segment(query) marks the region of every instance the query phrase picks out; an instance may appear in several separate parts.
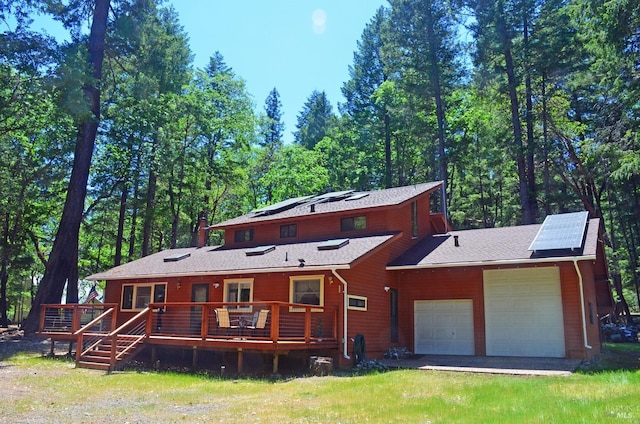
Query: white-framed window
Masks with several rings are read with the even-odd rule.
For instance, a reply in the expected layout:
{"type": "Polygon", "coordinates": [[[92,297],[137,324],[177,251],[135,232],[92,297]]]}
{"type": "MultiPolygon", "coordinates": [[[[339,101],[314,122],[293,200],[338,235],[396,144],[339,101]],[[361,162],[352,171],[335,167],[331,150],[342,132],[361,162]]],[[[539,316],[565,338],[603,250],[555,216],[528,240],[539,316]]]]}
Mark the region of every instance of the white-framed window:
{"type": "MultiPolygon", "coordinates": [[[[224,280],[224,296],[225,302],[253,302],[253,279],[230,279],[228,280],[224,280]]],[[[252,306],[240,306],[230,305],[226,308],[238,311],[245,311],[249,312],[252,310],[252,306]]]]}
{"type": "Polygon", "coordinates": [[[166,294],[167,282],[161,283],[151,283],[129,284],[124,284],[122,287],[122,291],[120,309],[124,311],[139,311],[144,309],[151,303],[164,303],[166,300],[166,294]]]}
{"type": "Polygon", "coordinates": [[[348,295],[348,303],[347,308],[351,310],[366,311],[367,311],[367,297],[358,296],[354,295],[348,295]]]}
{"type": "MultiPolygon", "coordinates": [[[[290,303],[324,306],[324,275],[314,275],[310,276],[290,276],[290,303]]],[[[291,307],[289,311],[304,311],[304,308],[299,308],[291,307]]],[[[312,311],[322,311],[318,309],[312,309],[312,311]]]]}

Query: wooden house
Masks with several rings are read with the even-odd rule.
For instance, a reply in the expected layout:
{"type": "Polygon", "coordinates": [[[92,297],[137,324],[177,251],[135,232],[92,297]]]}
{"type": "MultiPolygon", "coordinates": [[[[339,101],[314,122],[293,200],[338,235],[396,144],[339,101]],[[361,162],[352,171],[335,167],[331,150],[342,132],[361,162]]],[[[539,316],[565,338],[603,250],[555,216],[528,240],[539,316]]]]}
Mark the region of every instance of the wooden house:
{"type": "Polygon", "coordinates": [[[57,340],[76,340],[78,365],[113,370],[146,346],[155,348],[169,346],[191,350],[195,363],[198,350],[236,352],[240,371],[245,351],[271,355],[276,372],[280,355],[331,355],[340,367],[354,364],[354,351],[379,359],[391,347],[405,346],[417,354],[433,354],[589,358],[600,351],[599,319],[613,309],[598,219],[586,220],[586,213],[564,215],[574,227],[557,229],[554,236],[579,238],[579,245],[540,244],[550,226],[538,225],[451,232],[443,212],[431,210],[444,202],[441,182],[366,192],[345,191],[290,199],[211,226],[201,222],[198,247],[162,251],[87,278],[107,282],[100,317],[83,326],[76,322],[73,305],[44,305],[40,335],[57,340]],[[224,245],[206,246],[208,230],[224,230],[224,245]]]}

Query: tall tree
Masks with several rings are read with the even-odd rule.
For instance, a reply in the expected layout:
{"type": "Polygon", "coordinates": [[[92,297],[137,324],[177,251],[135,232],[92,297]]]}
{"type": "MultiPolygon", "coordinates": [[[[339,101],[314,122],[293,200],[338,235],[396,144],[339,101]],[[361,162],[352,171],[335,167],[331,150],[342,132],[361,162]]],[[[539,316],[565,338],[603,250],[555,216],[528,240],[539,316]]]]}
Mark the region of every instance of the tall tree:
{"type": "MultiPolygon", "coordinates": [[[[88,72],[82,86],[90,113],[79,123],[74,162],[63,212],[44,276],[40,284],[29,314],[24,324],[25,331],[34,332],[38,328],[41,304],[59,302],[66,282],[69,281],[67,289],[69,303],[77,302],[77,279],[78,243],[80,227],[83,215],[87,184],[96,135],[100,118],[100,91],[98,83],[102,80],[102,69],[107,29],[110,0],[96,0],[92,15],[92,22],[87,44],[87,64],[88,72]]],[[[79,11],[70,9],[66,13],[79,11]]]]}
{"type": "Polygon", "coordinates": [[[321,92],[314,90],[305,103],[302,110],[298,116],[296,126],[297,130],[294,134],[295,142],[309,149],[313,149],[316,144],[326,135],[329,129],[335,122],[335,115],[333,114],[332,107],[324,91],[321,92]]]}

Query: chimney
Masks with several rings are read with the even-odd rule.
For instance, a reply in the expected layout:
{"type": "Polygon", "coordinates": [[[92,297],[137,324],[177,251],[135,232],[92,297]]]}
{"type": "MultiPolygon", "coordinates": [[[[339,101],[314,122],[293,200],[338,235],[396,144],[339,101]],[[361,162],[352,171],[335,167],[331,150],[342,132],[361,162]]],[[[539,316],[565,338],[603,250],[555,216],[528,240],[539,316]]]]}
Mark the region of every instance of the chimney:
{"type": "Polygon", "coordinates": [[[207,232],[208,228],[206,219],[204,215],[205,214],[201,214],[199,219],[198,236],[198,248],[201,248],[205,246],[207,232]]]}
{"type": "Polygon", "coordinates": [[[311,204],[310,207],[310,212],[313,213],[315,212],[315,204],[311,204]]]}
{"type": "Polygon", "coordinates": [[[459,236],[457,235],[455,235],[453,236],[454,240],[454,245],[455,247],[459,247],[460,246],[459,241],[459,236]]]}

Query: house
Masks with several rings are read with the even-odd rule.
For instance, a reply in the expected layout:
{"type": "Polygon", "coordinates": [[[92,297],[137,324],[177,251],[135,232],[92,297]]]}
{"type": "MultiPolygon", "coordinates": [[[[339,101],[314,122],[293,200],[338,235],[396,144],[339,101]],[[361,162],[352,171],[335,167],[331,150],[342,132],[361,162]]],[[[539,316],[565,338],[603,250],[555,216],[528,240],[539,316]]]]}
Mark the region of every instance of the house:
{"type": "Polygon", "coordinates": [[[284,355],[331,355],[340,367],[354,364],[354,349],[366,351],[366,358],[379,358],[392,346],[405,346],[417,353],[432,354],[589,358],[600,351],[599,319],[613,309],[598,219],[587,219],[586,212],[552,216],[548,224],[451,232],[444,213],[433,209],[445,203],[441,181],[368,192],[343,191],[290,199],[211,226],[201,222],[198,247],[162,251],[89,277],[93,281],[107,281],[101,317],[82,327],[75,323],[69,310],[61,311],[62,305],[44,305],[40,336],[76,341],[78,365],[113,369],[147,345],[155,355],[157,348],[169,346],[191,350],[195,364],[199,350],[237,352],[238,369],[242,369],[244,352],[257,352],[272,356],[274,372],[278,367],[278,358],[284,355]],[[224,245],[206,246],[208,230],[224,230],[224,245]],[[59,316],[68,317],[70,331],[60,331],[59,316]]]}

